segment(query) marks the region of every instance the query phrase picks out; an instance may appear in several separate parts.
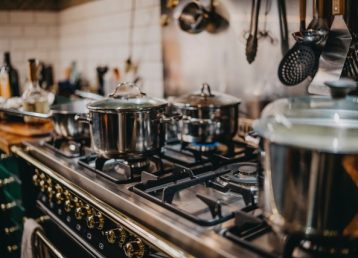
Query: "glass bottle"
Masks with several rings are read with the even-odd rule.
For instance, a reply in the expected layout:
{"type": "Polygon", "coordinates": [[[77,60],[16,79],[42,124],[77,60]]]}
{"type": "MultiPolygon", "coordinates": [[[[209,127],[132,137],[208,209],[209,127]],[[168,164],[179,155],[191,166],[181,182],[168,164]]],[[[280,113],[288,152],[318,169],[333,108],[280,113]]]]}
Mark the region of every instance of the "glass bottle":
{"type": "MultiPolygon", "coordinates": [[[[33,59],[29,59],[29,82],[25,91],[22,97],[23,99],[23,107],[24,111],[27,111],[41,113],[49,113],[49,98],[48,93],[39,86],[39,64],[37,60],[33,59]]],[[[41,123],[46,120],[30,117],[25,117],[25,122],[32,123],[41,123]]]]}

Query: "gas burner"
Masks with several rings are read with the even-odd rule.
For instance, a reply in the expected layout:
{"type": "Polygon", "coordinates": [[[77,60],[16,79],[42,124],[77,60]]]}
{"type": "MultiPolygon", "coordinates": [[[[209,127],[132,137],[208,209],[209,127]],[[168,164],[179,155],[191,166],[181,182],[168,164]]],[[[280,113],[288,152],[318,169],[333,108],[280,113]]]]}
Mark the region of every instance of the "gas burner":
{"type": "Polygon", "coordinates": [[[144,170],[148,173],[153,171],[157,171],[162,169],[162,164],[160,158],[154,156],[150,158],[146,158],[133,160],[115,159],[116,158],[110,159],[102,158],[95,155],[89,155],[79,159],[78,163],[83,166],[104,177],[116,183],[128,183],[137,180],[141,179],[141,174],[144,170]]]}
{"type": "Polygon", "coordinates": [[[219,146],[219,142],[214,142],[210,143],[191,143],[186,146],[184,144],[183,147],[188,149],[189,150],[197,151],[200,152],[204,153],[207,152],[211,152],[215,151],[218,147],[219,146]]]}
{"type": "Polygon", "coordinates": [[[231,163],[236,162],[244,161],[253,160],[257,157],[257,149],[247,146],[243,141],[233,140],[229,142],[217,142],[209,144],[202,145],[194,144],[182,143],[178,141],[173,141],[167,144],[164,148],[164,156],[168,156],[167,153],[171,153],[175,152],[177,157],[185,156],[189,156],[196,162],[208,161],[212,163],[214,167],[218,167],[222,165],[231,163]]]}
{"type": "Polygon", "coordinates": [[[55,138],[43,144],[45,145],[45,146],[53,150],[57,153],[67,158],[74,158],[79,157],[85,154],[88,149],[90,149],[90,140],[85,138],[81,139],[72,140],[68,140],[63,138],[55,138]]]}

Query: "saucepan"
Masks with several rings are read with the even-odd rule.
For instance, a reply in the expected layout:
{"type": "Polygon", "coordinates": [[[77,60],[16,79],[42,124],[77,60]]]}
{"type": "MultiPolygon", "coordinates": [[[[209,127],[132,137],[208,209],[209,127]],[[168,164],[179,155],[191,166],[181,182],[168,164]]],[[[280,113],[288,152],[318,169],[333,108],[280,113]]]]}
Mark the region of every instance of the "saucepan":
{"type": "Polygon", "coordinates": [[[165,124],[176,116],[169,117],[165,115],[167,105],[167,101],[157,98],[150,97],[143,93],[135,84],[124,82],[118,85],[113,93],[107,98],[89,103],[87,107],[89,111],[88,115],[79,114],[76,119],[79,121],[89,124],[92,141],[92,145],[96,153],[105,158],[123,158],[135,160],[160,151],[165,142],[165,124]]]}
{"type": "Polygon", "coordinates": [[[217,141],[224,141],[231,140],[237,132],[238,128],[239,111],[240,99],[229,95],[217,92],[212,92],[210,86],[206,83],[204,83],[200,91],[188,94],[174,99],[172,104],[176,113],[180,113],[182,115],[182,119],[178,120],[178,137],[181,141],[189,143],[197,143],[202,144],[211,143],[217,141]]]}
{"type": "Polygon", "coordinates": [[[326,83],[332,89],[332,97],[316,96],[297,97],[277,100],[269,104],[264,110],[260,119],[254,123],[253,128],[262,137],[261,146],[261,155],[263,170],[263,174],[260,178],[260,192],[259,201],[268,222],[276,232],[296,236],[301,236],[316,243],[323,245],[328,243],[330,250],[357,250],[358,234],[358,99],[354,97],[344,97],[346,92],[357,87],[354,81],[341,80],[339,81],[326,83]]]}
{"type": "Polygon", "coordinates": [[[87,106],[90,100],[79,100],[70,103],[57,105],[52,106],[50,112],[47,114],[32,112],[25,111],[14,109],[0,108],[0,111],[11,115],[18,116],[28,116],[37,118],[42,119],[52,119],[54,123],[54,126],[56,134],[63,137],[67,139],[75,139],[89,137],[89,133],[88,126],[75,120],[75,116],[78,114],[82,114],[84,115],[88,113],[87,106]]]}

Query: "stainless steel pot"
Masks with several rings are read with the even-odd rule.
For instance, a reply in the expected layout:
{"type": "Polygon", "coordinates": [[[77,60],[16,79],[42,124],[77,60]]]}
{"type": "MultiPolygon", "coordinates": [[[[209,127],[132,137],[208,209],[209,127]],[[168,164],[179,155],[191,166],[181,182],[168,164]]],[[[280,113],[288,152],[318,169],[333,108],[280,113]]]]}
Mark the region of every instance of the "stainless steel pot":
{"type": "Polygon", "coordinates": [[[181,141],[191,143],[211,143],[215,141],[222,141],[231,140],[237,132],[238,128],[239,106],[240,100],[232,96],[215,92],[212,93],[210,87],[207,83],[204,83],[200,92],[193,93],[178,98],[173,101],[173,105],[176,111],[184,116],[178,122],[178,137],[181,141]]]}
{"type": "Polygon", "coordinates": [[[140,91],[135,85],[128,83],[121,83],[109,97],[103,100],[96,101],[88,104],[89,114],[87,117],[79,117],[76,119],[89,123],[93,146],[94,150],[101,156],[106,158],[121,157],[128,159],[139,159],[154,152],[159,152],[165,141],[165,124],[162,122],[166,119],[164,114],[167,102],[163,100],[155,98],[150,98],[140,91]]]}
{"type": "Polygon", "coordinates": [[[332,95],[341,99],[331,99],[327,97],[302,97],[278,100],[268,105],[263,112],[262,117],[254,123],[254,129],[262,138],[262,150],[263,180],[260,189],[260,203],[266,218],[275,231],[285,234],[303,236],[314,241],[323,240],[330,243],[330,247],[349,248],[357,247],[358,237],[358,100],[354,98],[341,98],[343,85],[335,83],[331,87],[339,89],[332,95]]]}
{"type": "Polygon", "coordinates": [[[79,122],[75,120],[75,116],[79,114],[85,115],[88,111],[87,107],[86,107],[89,102],[88,100],[80,100],[65,104],[55,105],[51,107],[50,113],[46,114],[13,109],[0,108],[0,111],[11,115],[24,117],[26,116],[33,117],[41,119],[52,119],[54,123],[54,128],[57,135],[63,137],[67,139],[75,139],[89,137],[89,129],[88,125],[79,122]]]}

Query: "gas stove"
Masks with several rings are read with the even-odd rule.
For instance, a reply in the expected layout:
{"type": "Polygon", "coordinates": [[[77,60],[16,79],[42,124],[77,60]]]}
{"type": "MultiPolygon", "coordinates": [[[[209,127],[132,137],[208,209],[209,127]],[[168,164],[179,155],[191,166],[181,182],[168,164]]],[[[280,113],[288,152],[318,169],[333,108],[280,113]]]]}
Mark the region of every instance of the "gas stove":
{"type": "Polygon", "coordinates": [[[26,160],[35,167],[34,183],[41,188],[37,206],[56,221],[96,257],[112,257],[120,252],[126,257],[185,257],[189,256],[204,257],[267,257],[271,258],[286,257],[317,257],[317,253],[308,252],[299,247],[304,241],[297,237],[284,237],[275,234],[265,222],[261,210],[257,208],[258,176],[259,169],[256,150],[248,146],[243,141],[239,140],[229,144],[216,143],[214,148],[199,148],[182,144],[176,141],[171,141],[164,147],[162,152],[140,161],[128,161],[119,159],[104,160],[89,152],[84,152],[78,156],[65,156],[44,142],[26,143],[24,148],[14,147],[13,152],[26,160]]]}

